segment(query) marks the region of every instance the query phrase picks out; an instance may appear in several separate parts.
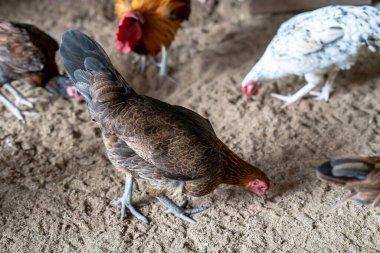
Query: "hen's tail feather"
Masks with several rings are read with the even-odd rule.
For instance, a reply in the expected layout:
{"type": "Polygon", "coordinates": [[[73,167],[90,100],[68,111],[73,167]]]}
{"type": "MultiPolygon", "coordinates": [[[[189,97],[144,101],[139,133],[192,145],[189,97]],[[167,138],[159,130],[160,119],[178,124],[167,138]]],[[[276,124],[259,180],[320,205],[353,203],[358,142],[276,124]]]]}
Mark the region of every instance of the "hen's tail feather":
{"type": "MultiPolygon", "coordinates": [[[[107,88],[111,86],[119,87],[120,92],[120,86],[124,87],[122,93],[127,94],[129,93],[134,94],[133,90],[122,77],[114,67],[104,50],[99,44],[84,33],[74,30],[69,30],[64,33],[62,40],[62,44],[60,49],[60,53],[67,73],[74,82],[76,87],[79,91],[86,99],[87,103],[92,100],[91,87],[92,83],[96,86],[95,80],[104,86],[104,81],[109,81],[107,88]]],[[[98,90],[96,92],[99,97],[98,90]]]]}
{"type": "Polygon", "coordinates": [[[356,181],[361,181],[366,180],[373,179],[373,177],[377,177],[375,172],[380,171],[380,157],[375,157],[361,158],[344,158],[328,161],[317,167],[317,176],[322,180],[338,184],[343,184],[356,181]]]}
{"type": "Polygon", "coordinates": [[[191,1],[189,0],[173,0],[174,3],[178,3],[179,5],[174,11],[176,19],[180,21],[181,22],[185,20],[188,20],[191,12],[191,1]]]}
{"type": "Polygon", "coordinates": [[[336,184],[343,185],[353,193],[347,200],[353,199],[357,202],[367,205],[371,204],[374,208],[377,215],[380,215],[380,157],[362,157],[357,158],[345,158],[328,161],[317,167],[317,177],[321,180],[336,184]]]}

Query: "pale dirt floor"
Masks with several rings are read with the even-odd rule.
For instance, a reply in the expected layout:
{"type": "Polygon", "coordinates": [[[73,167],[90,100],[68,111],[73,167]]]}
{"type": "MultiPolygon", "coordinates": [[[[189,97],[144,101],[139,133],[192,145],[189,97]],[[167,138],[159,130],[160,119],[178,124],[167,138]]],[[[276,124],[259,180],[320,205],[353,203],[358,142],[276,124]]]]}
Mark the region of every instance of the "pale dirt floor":
{"type": "MultiPolygon", "coordinates": [[[[61,98],[55,98],[49,103],[37,104],[36,109],[41,115],[29,118],[26,126],[19,124],[12,115],[1,105],[0,142],[0,252],[380,252],[380,228],[370,209],[353,203],[346,204],[336,211],[329,213],[329,208],[349,194],[342,189],[319,182],[315,176],[314,167],[326,159],[347,154],[368,155],[380,155],[380,102],[380,80],[378,68],[380,61],[374,56],[358,64],[352,71],[339,73],[331,100],[327,103],[305,99],[285,110],[280,110],[281,103],[269,97],[271,92],[286,93],[295,91],[303,85],[303,79],[291,78],[266,84],[258,98],[246,98],[239,88],[243,77],[260,56],[281,22],[288,18],[291,14],[252,16],[249,11],[249,1],[222,1],[218,4],[194,2],[191,19],[178,34],[170,52],[171,75],[179,81],[177,87],[166,83],[159,91],[155,82],[156,67],[149,67],[146,76],[139,74],[137,66],[132,65],[130,59],[118,54],[114,46],[114,33],[117,23],[113,14],[112,1],[69,0],[0,1],[0,17],[35,24],[48,32],[59,40],[66,29],[75,28],[90,34],[104,47],[117,67],[137,91],[177,104],[188,107],[209,118],[221,139],[246,160],[263,168],[275,183],[273,191],[265,199],[238,188],[222,186],[209,196],[190,200],[191,206],[211,205],[208,211],[194,216],[198,223],[192,226],[166,214],[162,205],[153,200],[154,193],[140,180],[133,196],[136,202],[147,200],[152,202],[138,209],[152,221],[147,225],[130,216],[122,225],[119,221],[119,208],[110,204],[123,193],[124,177],[114,169],[107,159],[97,126],[90,120],[85,104],[61,98]]],[[[31,96],[47,93],[41,89],[31,90],[26,86],[21,86],[24,93],[31,96]]]]}

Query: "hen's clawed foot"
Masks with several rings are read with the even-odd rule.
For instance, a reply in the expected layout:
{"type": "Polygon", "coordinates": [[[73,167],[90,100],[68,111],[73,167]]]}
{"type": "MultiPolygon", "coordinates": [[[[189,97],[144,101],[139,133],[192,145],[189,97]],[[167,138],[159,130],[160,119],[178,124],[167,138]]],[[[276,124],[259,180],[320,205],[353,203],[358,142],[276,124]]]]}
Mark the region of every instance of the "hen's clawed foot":
{"type": "Polygon", "coordinates": [[[315,96],[315,100],[319,100],[317,101],[323,100],[327,102],[329,99],[330,92],[331,90],[331,85],[327,84],[322,88],[321,92],[310,91],[312,92],[308,93],[313,96],[315,96]]]}
{"type": "Polygon", "coordinates": [[[272,93],[271,96],[286,102],[285,103],[281,108],[283,108],[298,101],[313,90],[318,83],[316,82],[309,82],[303,87],[297,91],[297,92],[292,95],[286,96],[272,93]]]}
{"type": "Polygon", "coordinates": [[[204,211],[209,208],[208,207],[204,207],[185,209],[185,208],[187,204],[187,201],[181,205],[179,206],[175,204],[172,200],[165,196],[160,196],[156,198],[169,209],[166,210],[167,213],[171,213],[175,215],[177,217],[185,221],[189,222],[193,224],[197,224],[195,220],[187,216],[187,215],[199,213],[204,211]]]}
{"type": "Polygon", "coordinates": [[[23,123],[25,123],[25,116],[33,116],[38,115],[38,113],[33,111],[23,111],[21,110],[4,96],[4,95],[0,93],[0,103],[4,104],[7,109],[13,114],[23,123]]]}
{"type": "Polygon", "coordinates": [[[39,102],[46,103],[50,101],[51,99],[51,97],[49,96],[38,96],[34,97],[30,97],[26,98],[29,99],[27,100],[33,103],[39,102]]]}
{"type": "Polygon", "coordinates": [[[113,204],[117,205],[121,204],[121,211],[120,222],[124,222],[123,221],[126,215],[126,209],[128,209],[131,213],[134,216],[145,223],[148,223],[148,219],[136,210],[132,204],[132,196],[133,180],[132,175],[128,174],[126,175],[125,190],[123,196],[119,199],[114,202],[113,204]]]}
{"type": "Polygon", "coordinates": [[[285,102],[281,107],[282,108],[284,108],[298,101],[300,99],[298,98],[293,95],[287,95],[289,96],[273,93],[272,92],[271,96],[277,99],[281,100],[285,102]]]}
{"type": "Polygon", "coordinates": [[[6,83],[8,84],[4,84],[4,89],[8,91],[8,92],[14,96],[16,101],[15,100],[16,105],[24,105],[30,108],[33,108],[34,106],[32,102],[27,98],[22,95],[17,89],[10,84],[6,83]]]}

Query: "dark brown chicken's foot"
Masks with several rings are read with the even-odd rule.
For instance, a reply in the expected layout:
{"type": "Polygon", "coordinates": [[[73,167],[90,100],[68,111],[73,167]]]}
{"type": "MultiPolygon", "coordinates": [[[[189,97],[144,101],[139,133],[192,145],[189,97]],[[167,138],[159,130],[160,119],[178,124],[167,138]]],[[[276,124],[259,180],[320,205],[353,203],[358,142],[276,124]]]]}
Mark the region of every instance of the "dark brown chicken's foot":
{"type": "Polygon", "coordinates": [[[0,92],[0,103],[4,104],[5,107],[13,114],[23,123],[25,123],[25,116],[33,116],[38,115],[38,113],[33,111],[22,111],[15,105],[10,101],[2,94],[0,92]]]}
{"type": "Polygon", "coordinates": [[[30,102],[34,103],[38,102],[42,102],[46,103],[50,101],[51,97],[52,96],[37,96],[35,97],[29,97],[27,98],[30,102]]]}
{"type": "Polygon", "coordinates": [[[209,208],[207,207],[202,207],[196,208],[184,209],[187,204],[187,200],[181,205],[179,206],[175,204],[172,200],[165,196],[160,196],[156,198],[169,209],[166,210],[167,213],[171,213],[175,215],[177,217],[185,221],[189,222],[193,224],[197,224],[195,220],[187,216],[187,215],[199,213],[204,211],[209,208]]]}
{"type": "Polygon", "coordinates": [[[131,174],[126,174],[125,190],[123,195],[120,199],[116,200],[113,204],[117,205],[121,204],[121,213],[120,222],[124,222],[123,221],[126,215],[126,209],[128,209],[131,213],[134,216],[145,223],[148,223],[148,219],[136,210],[132,204],[132,196],[133,182],[133,178],[131,174]]]}
{"type": "Polygon", "coordinates": [[[167,80],[175,84],[178,82],[173,78],[168,75],[168,65],[167,67],[168,55],[167,50],[163,45],[161,48],[161,62],[156,64],[159,69],[159,79],[158,81],[160,86],[167,80]]]}
{"type": "Polygon", "coordinates": [[[15,97],[16,101],[16,105],[24,105],[30,108],[33,108],[34,106],[32,102],[27,98],[22,95],[17,89],[10,84],[4,84],[3,88],[6,90],[15,97]]]}

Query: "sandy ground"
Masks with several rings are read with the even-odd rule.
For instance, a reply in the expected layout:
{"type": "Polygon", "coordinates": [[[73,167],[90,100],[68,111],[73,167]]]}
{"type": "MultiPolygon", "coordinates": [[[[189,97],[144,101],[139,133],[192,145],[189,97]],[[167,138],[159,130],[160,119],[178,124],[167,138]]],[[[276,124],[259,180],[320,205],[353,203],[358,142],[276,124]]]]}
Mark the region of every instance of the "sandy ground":
{"type": "MultiPolygon", "coordinates": [[[[155,83],[156,70],[152,65],[145,76],[138,73],[138,69],[124,56],[119,55],[114,46],[114,32],[116,24],[111,1],[72,0],[68,1],[40,0],[0,1],[0,17],[36,24],[59,40],[64,30],[74,28],[87,32],[103,45],[122,74],[132,83],[136,90],[170,102],[188,107],[209,118],[221,139],[246,160],[263,168],[276,184],[269,197],[261,198],[235,187],[221,187],[208,196],[191,200],[191,206],[211,205],[209,210],[196,216],[198,225],[190,225],[164,213],[164,207],[155,201],[140,208],[141,212],[152,220],[148,226],[129,216],[122,225],[119,221],[119,208],[110,204],[123,192],[124,177],[113,169],[105,154],[99,131],[89,117],[85,104],[61,98],[52,99],[51,103],[37,104],[36,109],[41,115],[29,118],[26,126],[20,125],[10,113],[1,105],[0,142],[0,252],[380,252],[380,229],[369,208],[350,203],[329,214],[331,206],[348,194],[342,189],[319,182],[315,176],[314,167],[326,159],[347,154],[380,155],[380,102],[380,78],[377,74],[380,61],[374,56],[360,63],[351,71],[342,73],[338,76],[332,99],[327,103],[307,99],[285,110],[279,109],[281,103],[269,97],[271,92],[288,93],[302,86],[304,80],[292,78],[266,84],[258,98],[247,98],[241,94],[240,80],[262,53],[278,26],[290,14],[253,16],[249,12],[249,1],[238,1],[234,4],[209,2],[204,5],[194,1],[192,18],[179,33],[171,51],[171,73],[179,82],[177,86],[167,84],[158,90],[155,83]]],[[[152,199],[152,191],[140,180],[134,194],[136,202],[152,199]]],[[[31,96],[46,93],[40,89],[31,90],[26,86],[20,86],[24,93],[31,96]]]]}

